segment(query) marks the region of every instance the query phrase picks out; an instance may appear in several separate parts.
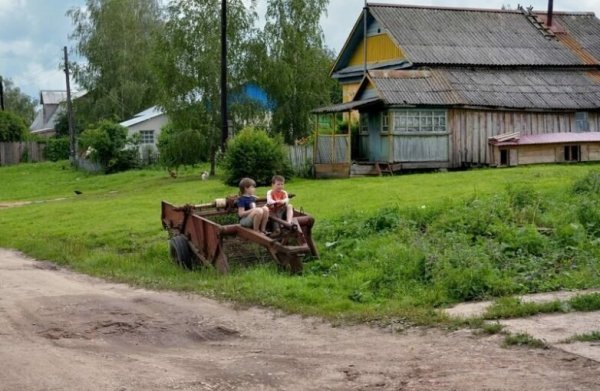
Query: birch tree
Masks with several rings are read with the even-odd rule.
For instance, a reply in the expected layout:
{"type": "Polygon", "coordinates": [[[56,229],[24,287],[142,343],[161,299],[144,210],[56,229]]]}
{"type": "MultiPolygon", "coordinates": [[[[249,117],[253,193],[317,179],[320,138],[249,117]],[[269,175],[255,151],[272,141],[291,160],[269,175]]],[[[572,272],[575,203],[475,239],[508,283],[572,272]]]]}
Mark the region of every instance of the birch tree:
{"type": "Polygon", "coordinates": [[[134,114],[155,104],[157,95],[157,86],[151,63],[152,53],[155,38],[162,27],[160,8],[158,0],[87,0],[85,8],[72,8],[67,14],[72,18],[74,30],[70,37],[75,43],[75,53],[82,57],[82,62],[74,64],[74,80],[87,91],[86,97],[78,101],[79,114],[84,116],[84,123],[94,122],[100,119],[111,119],[119,121],[129,118],[134,114]]]}
{"type": "Polygon", "coordinates": [[[323,42],[323,35],[320,25],[320,17],[326,10],[329,0],[269,0],[263,37],[265,50],[262,82],[275,102],[276,107],[273,116],[273,129],[283,134],[287,142],[309,135],[311,131],[310,124],[311,110],[322,105],[329,103],[331,99],[331,90],[335,82],[329,76],[329,71],[333,62],[333,53],[327,50],[323,42]]]}

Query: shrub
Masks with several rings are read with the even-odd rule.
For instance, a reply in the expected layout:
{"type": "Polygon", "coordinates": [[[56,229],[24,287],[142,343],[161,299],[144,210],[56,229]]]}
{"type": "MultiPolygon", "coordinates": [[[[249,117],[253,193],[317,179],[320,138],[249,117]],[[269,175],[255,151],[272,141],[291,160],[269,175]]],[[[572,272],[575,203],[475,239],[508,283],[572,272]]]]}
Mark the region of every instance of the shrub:
{"type": "Polygon", "coordinates": [[[579,194],[600,194],[600,170],[590,170],[588,174],[579,180],[575,182],[572,189],[574,193],[579,194]]]}
{"type": "Polygon", "coordinates": [[[589,235],[596,237],[600,237],[600,204],[597,200],[593,199],[582,199],[577,208],[577,214],[580,222],[585,228],[589,235]]]}
{"type": "Polygon", "coordinates": [[[22,118],[15,114],[11,112],[5,111],[0,111],[0,142],[12,142],[21,141],[26,138],[27,132],[27,127],[22,118]]]}
{"type": "Polygon", "coordinates": [[[260,185],[269,185],[273,175],[278,174],[290,177],[291,171],[287,156],[285,152],[282,139],[279,137],[270,137],[265,131],[247,128],[237,134],[234,138],[229,141],[224,158],[224,167],[226,171],[225,182],[230,185],[236,186],[241,178],[246,177],[251,177],[260,185]]]}
{"type": "Polygon", "coordinates": [[[51,161],[55,161],[64,160],[69,158],[70,148],[69,137],[60,137],[58,138],[52,138],[48,139],[44,152],[45,158],[51,161]]]}
{"type": "Polygon", "coordinates": [[[119,124],[110,121],[104,120],[87,129],[81,135],[79,141],[83,151],[90,148],[92,160],[100,164],[106,173],[112,173],[138,167],[139,163],[139,157],[137,148],[130,148],[126,149],[127,141],[127,129],[119,124]]]}
{"type": "Polygon", "coordinates": [[[181,166],[193,165],[208,160],[209,154],[208,143],[206,138],[200,130],[194,129],[185,129],[183,130],[175,128],[173,124],[167,124],[161,131],[158,142],[159,162],[164,168],[177,170],[181,166]]]}

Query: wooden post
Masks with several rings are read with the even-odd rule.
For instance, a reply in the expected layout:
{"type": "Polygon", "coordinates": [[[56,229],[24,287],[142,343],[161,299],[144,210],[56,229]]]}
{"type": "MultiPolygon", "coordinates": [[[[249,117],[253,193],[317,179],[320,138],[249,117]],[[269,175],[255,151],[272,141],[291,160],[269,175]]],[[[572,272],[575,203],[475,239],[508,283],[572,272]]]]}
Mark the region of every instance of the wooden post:
{"type": "Polygon", "coordinates": [[[336,160],[334,157],[335,157],[335,143],[336,133],[335,135],[336,129],[336,119],[337,113],[334,112],[333,115],[333,124],[332,135],[332,139],[331,146],[332,144],[331,151],[331,160],[332,164],[335,164],[336,160]]]}
{"type": "Polygon", "coordinates": [[[226,0],[221,0],[221,128],[221,148],[223,153],[225,151],[228,134],[228,121],[227,98],[227,38],[226,34],[227,30],[227,11],[226,0]]]}
{"type": "Polygon", "coordinates": [[[69,131],[70,143],[70,153],[71,163],[74,164],[76,159],[77,151],[73,120],[73,115],[71,98],[70,83],[69,68],[68,59],[67,48],[68,47],[64,46],[64,57],[66,81],[67,99],[68,126],[69,131]]]}
{"type": "Polygon", "coordinates": [[[4,96],[3,83],[3,79],[1,75],[0,78],[0,110],[3,111],[5,110],[4,103],[4,96]]]}

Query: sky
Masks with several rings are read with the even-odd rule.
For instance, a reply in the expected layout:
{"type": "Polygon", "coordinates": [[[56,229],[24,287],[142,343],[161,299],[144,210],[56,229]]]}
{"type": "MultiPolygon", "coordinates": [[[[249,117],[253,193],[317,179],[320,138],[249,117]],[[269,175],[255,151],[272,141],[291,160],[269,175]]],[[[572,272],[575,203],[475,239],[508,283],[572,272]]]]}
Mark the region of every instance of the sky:
{"type": "MultiPolygon", "coordinates": [[[[0,0],[0,76],[11,79],[23,92],[39,100],[39,90],[56,89],[65,89],[65,76],[61,66],[64,46],[73,47],[74,43],[67,38],[73,29],[70,18],[65,15],[68,10],[75,7],[82,7],[86,0],[0,0]]],[[[364,0],[330,0],[326,15],[321,18],[321,24],[327,46],[338,54],[364,6],[364,0]]],[[[504,3],[514,10],[519,3],[509,0],[490,0],[486,2],[471,0],[375,0],[376,3],[410,4],[417,5],[500,9],[504,3]]],[[[554,11],[568,11],[593,12],[600,18],[600,0],[554,0],[554,11]]],[[[548,0],[524,0],[523,6],[533,5],[535,10],[543,10],[547,8],[548,0]]],[[[257,0],[257,12],[263,16],[266,8],[266,0],[257,0]]]]}

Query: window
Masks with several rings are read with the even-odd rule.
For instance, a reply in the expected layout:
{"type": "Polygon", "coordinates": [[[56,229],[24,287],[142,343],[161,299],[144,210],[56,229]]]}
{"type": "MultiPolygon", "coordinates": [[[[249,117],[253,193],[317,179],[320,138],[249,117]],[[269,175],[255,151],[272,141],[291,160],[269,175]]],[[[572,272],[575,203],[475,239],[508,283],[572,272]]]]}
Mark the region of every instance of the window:
{"type": "Polygon", "coordinates": [[[369,134],[368,133],[368,114],[366,113],[361,113],[360,116],[359,133],[365,135],[369,134]]]}
{"type": "Polygon", "coordinates": [[[564,160],[567,161],[579,161],[580,159],[580,146],[578,145],[569,145],[564,147],[564,160]]]}
{"type": "Polygon", "coordinates": [[[575,132],[588,132],[589,130],[588,113],[586,112],[576,112],[575,115],[575,132]]]}
{"type": "Polygon", "coordinates": [[[381,113],[381,132],[384,133],[389,133],[389,121],[390,117],[389,112],[385,111],[381,113]]]}
{"type": "Polygon", "coordinates": [[[154,131],[152,130],[142,130],[139,132],[140,136],[140,140],[141,144],[154,144],[154,131]]]}
{"type": "Polygon", "coordinates": [[[446,132],[446,110],[399,110],[394,112],[394,133],[419,132],[446,132]]]}

